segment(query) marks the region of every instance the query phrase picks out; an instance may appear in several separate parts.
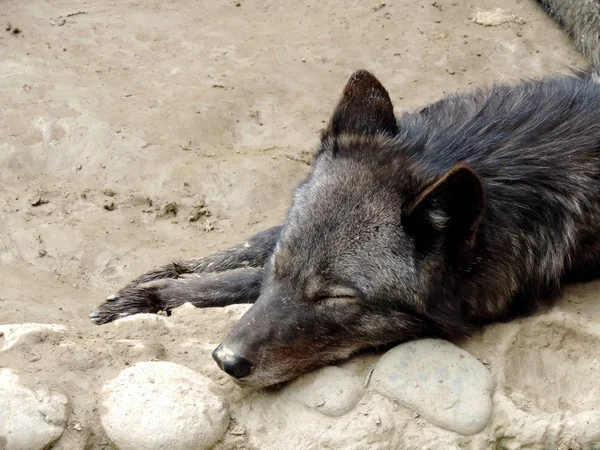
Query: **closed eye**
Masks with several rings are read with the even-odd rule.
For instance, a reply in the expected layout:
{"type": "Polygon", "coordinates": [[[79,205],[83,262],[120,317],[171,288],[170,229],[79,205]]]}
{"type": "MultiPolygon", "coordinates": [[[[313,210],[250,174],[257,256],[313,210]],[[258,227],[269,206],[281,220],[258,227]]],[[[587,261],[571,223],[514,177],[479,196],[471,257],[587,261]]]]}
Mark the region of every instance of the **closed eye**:
{"type": "Polygon", "coordinates": [[[358,299],[358,294],[355,290],[345,287],[339,287],[335,286],[319,292],[315,296],[315,300],[318,302],[333,301],[337,302],[342,301],[349,301],[358,299]]]}

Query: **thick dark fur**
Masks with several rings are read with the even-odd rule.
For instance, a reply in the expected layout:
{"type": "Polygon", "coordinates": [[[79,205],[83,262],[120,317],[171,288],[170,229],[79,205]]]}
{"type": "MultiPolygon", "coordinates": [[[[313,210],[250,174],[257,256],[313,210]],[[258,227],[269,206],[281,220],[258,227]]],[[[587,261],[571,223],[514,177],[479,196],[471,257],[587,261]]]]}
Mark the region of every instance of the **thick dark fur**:
{"type": "Polygon", "coordinates": [[[594,71],[508,85],[448,97],[417,112],[405,114],[396,122],[388,92],[369,72],[357,71],[351,78],[324,134],[309,177],[299,186],[283,227],[272,228],[225,252],[202,259],[169,265],[140,277],[101,306],[91,319],[102,324],[124,315],[168,310],[189,300],[197,306],[215,306],[256,301],[213,356],[221,367],[247,385],[262,386],[284,381],[327,362],[342,359],[359,350],[425,336],[457,337],[476,326],[529,312],[557,295],[565,281],[589,279],[600,275],[600,77],[594,71]]]}
{"type": "Polygon", "coordinates": [[[600,0],[537,0],[555,20],[556,19],[574,41],[576,48],[584,54],[595,67],[600,67],[600,0]]]}

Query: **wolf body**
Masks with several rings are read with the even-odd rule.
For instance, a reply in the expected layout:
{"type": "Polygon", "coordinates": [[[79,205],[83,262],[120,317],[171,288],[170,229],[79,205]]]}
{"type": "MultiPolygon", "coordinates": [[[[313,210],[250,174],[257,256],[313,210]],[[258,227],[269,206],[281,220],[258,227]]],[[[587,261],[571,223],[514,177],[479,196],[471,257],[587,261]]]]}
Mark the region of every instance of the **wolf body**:
{"type": "MultiPolygon", "coordinates": [[[[203,258],[172,263],[142,275],[106,300],[89,318],[100,325],[130,314],[169,311],[187,301],[201,308],[242,303],[254,303],[212,355],[219,366],[243,385],[266,386],[288,380],[315,367],[346,358],[357,351],[425,336],[458,337],[480,325],[529,313],[557,296],[565,282],[590,280],[600,275],[600,77],[598,69],[512,85],[505,84],[445,98],[420,110],[395,117],[388,92],[372,74],[361,70],[352,75],[324,133],[307,179],[298,187],[284,224],[264,230],[237,246],[203,258]]],[[[575,44],[597,68],[600,64],[600,0],[537,0],[574,38],[575,44]]]]}
{"type": "Polygon", "coordinates": [[[297,189],[284,225],[268,229],[229,250],[200,259],[170,264],[143,275],[106,301],[90,318],[97,323],[106,323],[123,315],[171,309],[187,301],[201,307],[255,302],[213,354],[221,368],[245,385],[263,386],[281,382],[322,364],[341,359],[363,349],[426,336],[457,337],[479,325],[527,313],[558,294],[564,282],[594,278],[600,271],[600,79],[595,71],[479,90],[469,93],[449,96],[419,111],[395,118],[388,92],[371,73],[359,70],[350,78],[314,158],[311,173],[297,189]]]}

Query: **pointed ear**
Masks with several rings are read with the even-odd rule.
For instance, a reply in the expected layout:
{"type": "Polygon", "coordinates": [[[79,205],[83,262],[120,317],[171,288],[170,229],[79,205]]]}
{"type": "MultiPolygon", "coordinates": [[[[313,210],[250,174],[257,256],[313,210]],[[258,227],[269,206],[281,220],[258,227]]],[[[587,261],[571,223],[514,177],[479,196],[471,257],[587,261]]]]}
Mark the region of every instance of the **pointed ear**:
{"type": "Polygon", "coordinates": [[[453,252],[467,250],[473,246],[485,206],[485,198],[484,189],[480,179],[470,167],[464,164],[458,164],[425,190],[403,210],[403,223],[407,232],[415,237],[419,246],[425,248],[438,239],[443,238],[447,249],[453,252]]]}
{"type": "Polygon", "coordinates": [[[352,75],[344,89],[342,97],[334,112],[324,137],[335,137],[343,133],[373,135],[377,133],[385,133],[393,136],[398,133],[398,129],[391,100],[388,93],[381,83],[370,73],[365,70],[359,70],[352,75]]]}

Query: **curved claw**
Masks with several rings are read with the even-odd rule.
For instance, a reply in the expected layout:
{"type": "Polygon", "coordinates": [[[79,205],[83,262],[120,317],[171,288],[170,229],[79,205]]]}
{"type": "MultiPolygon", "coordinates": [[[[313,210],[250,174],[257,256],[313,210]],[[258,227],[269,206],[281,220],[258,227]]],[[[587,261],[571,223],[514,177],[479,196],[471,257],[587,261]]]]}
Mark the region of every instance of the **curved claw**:
{"type": "Polygon", "coordinates": [[[95,324],[99,324],[101,319],[98,311],[93,311],[89,316],[90,321],[95,324]]]}
{"type": "Polygon", "coordinates": [[[111,302],[116,300],[120,297],[119,296],[118,294],[112,294],[106,297],[106,301],[111,302]]]}

